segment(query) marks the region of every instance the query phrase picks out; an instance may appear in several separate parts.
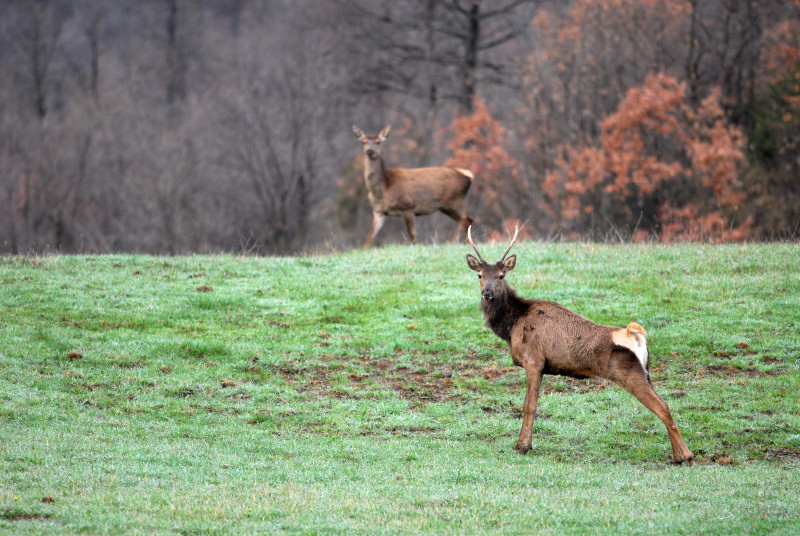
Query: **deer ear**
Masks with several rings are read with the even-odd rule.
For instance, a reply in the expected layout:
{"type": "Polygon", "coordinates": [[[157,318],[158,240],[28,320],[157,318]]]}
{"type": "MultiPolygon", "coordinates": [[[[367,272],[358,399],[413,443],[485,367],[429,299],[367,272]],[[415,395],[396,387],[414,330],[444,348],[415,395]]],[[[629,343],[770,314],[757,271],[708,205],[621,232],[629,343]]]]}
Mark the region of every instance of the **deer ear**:
{"type": "Polygon", "coordinates": [[[379,133],[379,137],[382,141],[388,137],[391,127],[392,126],[388,125],[379,133]]]}
{"type": "Polygon", "coordinates": [[[481,264],[479,260],[470,254],[466,255],[468,265],[473,271],[480,272],[481,268],[481,264]]]}
{"type": "Polygon", "coordinates": [[[356,136],[359,140],[363,140],[365,137],[365,135],[362,130],[358,127],[354,125],[352,128],[356,136]]]}
{"type": "Polygon", "coordinates": [[[506,273],[511,271],[515,267],[516,261],[516,255],[512,255],[506,259],[503,264],[503,269],[506,273]]]}

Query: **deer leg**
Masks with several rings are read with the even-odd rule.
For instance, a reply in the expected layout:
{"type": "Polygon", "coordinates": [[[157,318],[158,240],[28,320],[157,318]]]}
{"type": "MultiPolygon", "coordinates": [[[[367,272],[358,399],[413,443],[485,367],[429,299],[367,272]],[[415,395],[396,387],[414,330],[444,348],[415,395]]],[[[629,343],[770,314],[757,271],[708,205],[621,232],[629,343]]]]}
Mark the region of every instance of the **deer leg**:
{"type": "Polygon", "coordinates": [[[694,456],[685,443],[666,403],[655,391],[648,377],[647,373],[632,353],[628,352],[614,351],[611,360],[614,364],[624,363],[624,365],[618,365],[611,379],[617,383],[634,396],[646,407],[662,420],[666,427],[671,443],[675,462],[679,464],[685,462],[692,464],[694,456]]]}
{"type": "Polygon", "coordinates": [[[385,215],[378,212],[374,212],[372,226],[363,249],[366,249],[370,247],[374,238],[383,225],[385,219],[385,215]]]}
{"type": "Polygon", "coordinates": [[[519,438],[514,447],[520,454],[525,454],[531,449],[532,443],[532,429],[539,398],[543,369],[532,362],[527,362],[523,364],[526,373],[527,383],[527,389],[523,409],[523,422],[519,438]]]}
{"type": "Polygon", "coordinates": [[[453,243],[457,242],[462,234],[466,239],[467,230],[473,223],[473,219],[465,213],[460,217],[459,226],[454,236],[453,243]]]}
{"type": "Polygon", "coordinates": [[[466,237],[467,228],[472,224],[472,219],[464,213],[453,208],[440,208],[441,212],[445,214],[459,224],[451,240],[451,243],[456,243],[462,234],[466,237]]]}
{"type": "Polygon", "coordinates": [[[416,244],[416,237],[414,216],[413,212],[405,212],[401,215],[405,221],[411,241],[416,244]]]}

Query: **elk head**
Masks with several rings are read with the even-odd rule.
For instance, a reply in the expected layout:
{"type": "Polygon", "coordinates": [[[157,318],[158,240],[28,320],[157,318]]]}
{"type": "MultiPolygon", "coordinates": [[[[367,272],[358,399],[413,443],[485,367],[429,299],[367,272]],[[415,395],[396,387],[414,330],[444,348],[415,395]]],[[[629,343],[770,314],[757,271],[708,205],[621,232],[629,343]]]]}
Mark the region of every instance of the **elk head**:
{"type": "Polygon", "coordinates": [[[494,264],[490,264],[483,259],[473,241],[471,237],[471,226],[467,230],[468,239],[479,258],[476,258],[470,254],[466,255],[468,265],[473,271],[477,272],[480,282],[482,299],[487,301],[504,299],[508,292],[509,287],[505,280],[505,275],[513,269],[516,263],[516,255],[506,258],[518,235],[519,227],[515,227],[515,232],[510,244],[506,250],[501,260],[494,264]]]}
{"type": "Polygon", "coordinates": [[[358,127],[354,125],[353,130],[357,138],[362,142],[364,153],[370,160],[377,160],[381,158],[381,150],[380,145],[388,136],[391,127],[388,125],[381,130],[378,136],[368,136],[358,127]]]}

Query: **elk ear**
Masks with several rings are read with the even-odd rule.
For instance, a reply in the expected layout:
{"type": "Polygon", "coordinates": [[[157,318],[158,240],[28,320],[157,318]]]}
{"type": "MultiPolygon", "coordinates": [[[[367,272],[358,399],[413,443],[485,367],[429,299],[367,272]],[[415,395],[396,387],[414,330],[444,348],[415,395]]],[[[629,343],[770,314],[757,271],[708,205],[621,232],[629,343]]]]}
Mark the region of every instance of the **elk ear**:
{"type": "Polygon", "coordinates": [[[466,255],[468,265],[473,271],[480,272],[481,268],[481,264],[479,260],[470,254],[466,255]]]}
{"type": "Polygon", "coordinates": [[[505,273],[512,271],[515,266],[516,262],[516,255],[512,255],[506,259],[503,264],[503,269],[505,273]]]}
{"type": "Polygon", "coordinates": [[[359,140],[364,140],[365,136],[364,132],[358,127],[354,125],[352,128],[356,136],[359,140]]]}
{"type": "Polygon", "coordinates": [[[390,124],[385,127],[380,131],[379,136],[380,139],[383,140],[387,138],[391,128],[390,124]]]}

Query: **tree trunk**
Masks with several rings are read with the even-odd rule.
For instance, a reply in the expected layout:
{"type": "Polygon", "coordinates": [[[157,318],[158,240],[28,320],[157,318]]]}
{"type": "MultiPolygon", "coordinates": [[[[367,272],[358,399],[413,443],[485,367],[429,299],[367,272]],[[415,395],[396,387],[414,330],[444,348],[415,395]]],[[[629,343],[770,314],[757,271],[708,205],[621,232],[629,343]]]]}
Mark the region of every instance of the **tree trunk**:
{"type": "Polygon", "coordinates": [[[474,102],[476,87],[476,76],[478,60],[478,47],[480,40],[480,0],[473,0],[468,15],[468,29],[467,38],[465,41],[465,49],[464,62],[462,68],[462,93],[460,105],[464,114],[469,116],[474,110],[474,102]]]}

